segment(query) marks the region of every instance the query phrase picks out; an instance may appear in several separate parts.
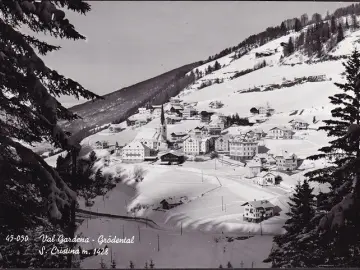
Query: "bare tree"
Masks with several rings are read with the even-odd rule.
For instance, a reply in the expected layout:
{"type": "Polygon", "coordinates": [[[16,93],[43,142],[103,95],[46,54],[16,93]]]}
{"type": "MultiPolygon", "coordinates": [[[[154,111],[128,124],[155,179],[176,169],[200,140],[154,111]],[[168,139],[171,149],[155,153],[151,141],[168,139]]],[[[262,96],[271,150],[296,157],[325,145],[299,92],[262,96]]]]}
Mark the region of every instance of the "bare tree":
{"type": "Polygon", "coordinates": [[[141,182],[144,178],[145,173],[146,171],[140,166],[135,166],[133,171],[133,175],[136,182],[141,182]]]}

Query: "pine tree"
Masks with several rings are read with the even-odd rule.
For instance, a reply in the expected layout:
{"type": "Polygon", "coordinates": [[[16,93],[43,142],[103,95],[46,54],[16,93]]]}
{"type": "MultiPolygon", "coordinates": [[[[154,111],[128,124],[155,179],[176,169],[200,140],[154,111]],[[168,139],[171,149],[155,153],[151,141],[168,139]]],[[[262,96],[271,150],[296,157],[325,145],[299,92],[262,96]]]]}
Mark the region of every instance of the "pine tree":
{"type": "Polygon", "coordinates": [[[299,32],[302,28],[302,26],[300,21],[297,17],[295,21],[295,26],[294,27],[296,28],[294,28],[296,32],[299,32]]]}
{"type": "Polygon", "coordinates": [[[221,69],[221,66],[217,60],[214,65],[214,71],[221,69]]]}
{"type": "Polygon", "coordinates": [[[90,162],[93,163],[97,160],[97,157],[95,152],[93,151],[91,151],[89,157],[90,162]]]}
{"type": "Polygon", "coordinates": [[[232,263],[231,265],[230,260],[227,264],[227,268],[233,268],[232,263]]]}
{"type": "Polygon", "coordinates": [[[343,29],[341,23],[340,25],[339,23],[338,28],[337,43],[341,42],[344,38],[343,29]]]}
{"type": "Polygon", "coordinates": [[[111,262],[111,268],[114,269],[116,268],[116,262],[114,258],[111,262]]]}
{"type": "Polygon", "coordinates": [[[318,129],[326,131],[329,137],[337,137],[329,143],[331,144],[320,149],[321,154],[307,158],[313,160],[324,158],[332,162],[332,166],[310,172],[305,175],[312,181],[320,183],[326,183],[330,185],[330,192],[318,196],[318,207],[319,213],[316,217],[317,222],[313,227],[313,236],[309,241],[317,241],[320,243],[317,247],[316,253],[317,259],[321,258],[323,264],[333,265],[339,267],[354,267],[360,264],[360,193],[360,183],[356,180],[360,177],[359,166],[360,164],[359,159],[360,155],[358,134],[360,129],[358,126],[360,122],[360,96],[359,89],[360,55],[358,51],[354,50],[347,63],[344,64],[347,82],[345,83],[335,83],[343,92],[330,97],[331,103],[338,106],[331,111],[333,119],[324,121],[326,125],[318,129]],[[319,212],[324,210],[326,214],[319,212]]]}
{"type": "Polygon", "coordinates": [[[348,21],[347,17],[346,20],[345,27],[347,31],[350,27],[348,21]]]}
{"type": "Polygon", "coordinates": [[[272,267],[310,267],[312,262],[307,260],[308,256],[307,252],[311,252],[311,244],[307,243],[299,242],[299,237],[298,239],[299,232],[307,232],[310,230],[307,228],[315,213],[315,203],[314,196],[312,193],[313,189],[309,185],[306,179],[302,184],[298,183],[295,189],[295,194],[291,197],[289,202],[290,210],[286,215],[290,217],[285,223],[284,228],[287,232],[282,235],[274,237],[274,246],[268,258],[264,262],[272,262],[272,267]]]}
{"type": "Polygon", "coordinates": [[[220,264],[219,268],[223,268],[222,264],[220,264]]]}
{"type": "Polygon", "coordinates": [[[359,28],[359,24],[357,20],[357,18],[355,14],[353,14],[352,17],[352,25],[353,29],[358,29],[359,28]]]}
{"type": "Polygon", "coordinates": [[[330,29],[331,27],[331,33],[334,34],[336,33],[337,29],[336,25],[336,21],[335,16],[333,16],[331,17],[331,21],[330,25],[331,23],[330,29]]]}
{"type": "Polygon", "coordinates": [[[149,263],[145,262],[145,266],[144,269],[148,269],[149,267],[148,268],[148,264],[149,263]]]}
{"type": "Polygon", "coordinates": [[[287,46],[287,54],[290,55],[294,52],[294,46],[292,38],[290,36],[287,46]]]}
{"type": "Polygon", "coordinates": [[[150,261],[150,266],[149,264],[150,268],[150,269],[154,269],[155,267],[155,265],[152,259],[150,261]]]}
{"type": "Polygon", "coordinates": [[[134,263],[131,261],[130,262],[129,267],[130,269],[134,269],[135,267],[134,263]]]}
{"type": "Polygon", "coordinates": [[[287,28],[284,22],[282,22],[280,28],[280,30],[283,35],[287,33],[287,28]]]}
{"type": "MultiPolygon", "coordinates": [[[[68,133],[64,132],[58,124],[59,120],[72,120],[79,117],[60,104],[55,97],[66,95],[88,99],[94,99],[98,96],[85,89],[81,85],[46,66],[39,56],[58,51],[60,47],[49,44],[40,38],[41,34],[49,34],[56,38],[79,40],[85,39],[66,18],[66,14],[63,10],[71,9],[74,13],[85,14],[90,10],[90,6],[87,2],[79,0],[74,4],[69,1],[58,2],[50,1],[2,1],[0,7],[1,14],[0,23],[0,77],[2,88],[0,96],[0,170],[1,174],[0,193],[0,206],[2,218],[0,222],[0,239],[5,239],[7,235],[29,235],[31,239],[27,243],[4,242],[0,243],[0,248],[3,260],[0,261],[0,268],[61,268],[70,266],[66,256],[53,256],[49,254],[41,256],[38,251],[44,246],[48,248],[52,246],[43,244],[35,239],[40,231],[49,235],[58,234],[67,234],[66,230],[68,223],[70,205],[74,205],[76,195],[65,181],[38,155],[26,146],[47,141],[51,143],[56,147],[75,153],[80,150],[80,144],[76,141],[70,140],[68,133]],[[37,32],[37,38],[29,31],[37,32]],[[24,33],[24,28],[29,30],[24,33]]],[[[56,243],[57,247],[61,249],[67,246],[56,243]]]]}

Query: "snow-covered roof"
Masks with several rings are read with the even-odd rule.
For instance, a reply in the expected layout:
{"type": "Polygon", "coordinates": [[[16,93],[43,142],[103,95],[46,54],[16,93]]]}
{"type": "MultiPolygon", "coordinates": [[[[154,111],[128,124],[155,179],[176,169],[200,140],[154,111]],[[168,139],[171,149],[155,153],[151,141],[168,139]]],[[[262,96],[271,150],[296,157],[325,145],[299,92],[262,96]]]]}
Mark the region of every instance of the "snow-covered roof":
{"type": "Polygon", "coordinates": [[[289,152],[285,150],[281,151],[283,152],[277,154],[277,155],[274,156],[277,157],[283,157],[285,159],[292,159],[294,155],[296,159],[296,157],[297,157],[295,153],[289,152]]]}
{"type": "Polygon", "coordinates": [[[267,176],[268,175],[273,175],[275,178],[275,174],[271,172],[261,171],[263,172],[260,172],[257,176],[262,178],[263,177],[267,176]]]}
{"type": "Polygon", "coordinates": [[[278,129],[282,130],[286,132],[292,132],[290,128],[285,126],[279,126],[269,129],[272,130],[278,129]]]}
{"type": "Polygon", "coordinates": [[[255,208],[261,208],[259,207],[268,208],[272,208],[276,206],[274,205],[267,200],[258,200],[260,201],[255,200],[253,201],[247,202],[242,205],[242,206],[249,205],[250,205],[255,208]]]}
{"type": "Polygon", "coordinates": [[[262,165],[260,160],[252,160],[248,162],[247,165],[249,168],[260,167],[262,167],[262,165]]]}
{"type": "Polygon", "coordinates": [[[157,139],[157,138],[159,134],[157,130],[158,129],[150,128],[143,128],[136,136],[134,140],[146,140],[157,139]]]}
{"type": "Polygon", "coordinates": [[[145,149],[146,147],[145,145],[138,141],[133,141],[131,142],[122,149],[145,149]]]}

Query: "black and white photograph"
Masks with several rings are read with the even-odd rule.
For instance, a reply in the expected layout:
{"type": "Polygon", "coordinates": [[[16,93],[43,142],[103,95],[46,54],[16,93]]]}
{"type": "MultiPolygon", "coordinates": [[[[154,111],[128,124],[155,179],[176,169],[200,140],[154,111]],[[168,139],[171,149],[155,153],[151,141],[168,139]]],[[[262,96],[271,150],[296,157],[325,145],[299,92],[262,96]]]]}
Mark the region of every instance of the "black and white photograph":
{"type": "Polygon", "coordinates": [[[360,2],[280,1],[106,1],[68,0],[0,0],[0,268],[140,269],[233,268],[350,268],[360,267],[360,2]]]}

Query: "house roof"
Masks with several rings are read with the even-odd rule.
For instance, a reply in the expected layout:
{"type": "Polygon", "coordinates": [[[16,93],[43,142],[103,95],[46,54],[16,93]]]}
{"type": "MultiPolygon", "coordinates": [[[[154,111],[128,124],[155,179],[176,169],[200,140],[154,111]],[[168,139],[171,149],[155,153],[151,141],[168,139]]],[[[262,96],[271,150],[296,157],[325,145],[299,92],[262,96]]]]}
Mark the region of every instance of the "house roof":
{"type": "Polygon", "coordinates": [[[184,156],[184,154],[176,151],[171,151],[164,153],[159,156],[161,157],[165,155],[169,155],[168,154],[174,155],[179,157],[184,156]]]}
{"type": "Polygon", "coordinates": [[[138,141],[133,141],[131,142],[123,148],[126,149],[145,149],[146,147],[145,145],[138,141]]]}
{"type": "Polygon", "coordinates": [[[262,167],[261,161],[259,160],[251,160],[251,161],[247,163],[247,167],[253,168],[256,167],[262,167]]]}
{"type": "Polygon", "coordinates": [[[290,123],[295,123],[296,122],[301,123],[308,124],[305,120],[298,118],[296,118],[292,120],[291,119],[290,123]]]}
{"type": "Polygon", "coordinates": [[[292,159],[293,156],[297,157],[295,153],[289,152],[285,150],[282,151],[282,152],[274,156],[277,157],[283,157],[285,159],[292,159]]]}
{"type": "Polygon", "coordinates": [[[255,208],[259,208],[264,207],[262,208],[267,208],[271,207],[272,208],[276,206],[274,205],[267,200],[258,200],[260,201],[254,200],[256,201],[252,201],[244,203],[242,206],[249,205],[253,206],[255,208]]]}
{"type": "Polygon", "coordinates": [[[285,131],[289,132],[287,131],[293,132],[287,127],[276,127],[269,129],[272,130],[279,129],[285,131]]]}
{"type": "Polygon", "coordinates": [[[263,171],[259,173],[258,176],[259,177],[265,177],[267,175],[273,175],[275,178],[276,175],[274,173],[270,172],[263,171]]]}
{"type": "Polygon", "coordinates": [[[143,128],[136,136],[134,140],[141,140],[146,139],[144,140],[149,140],[153,139],[156,140],[159,134],[157,130],[158,129],[150,128],[143,128]]]}

